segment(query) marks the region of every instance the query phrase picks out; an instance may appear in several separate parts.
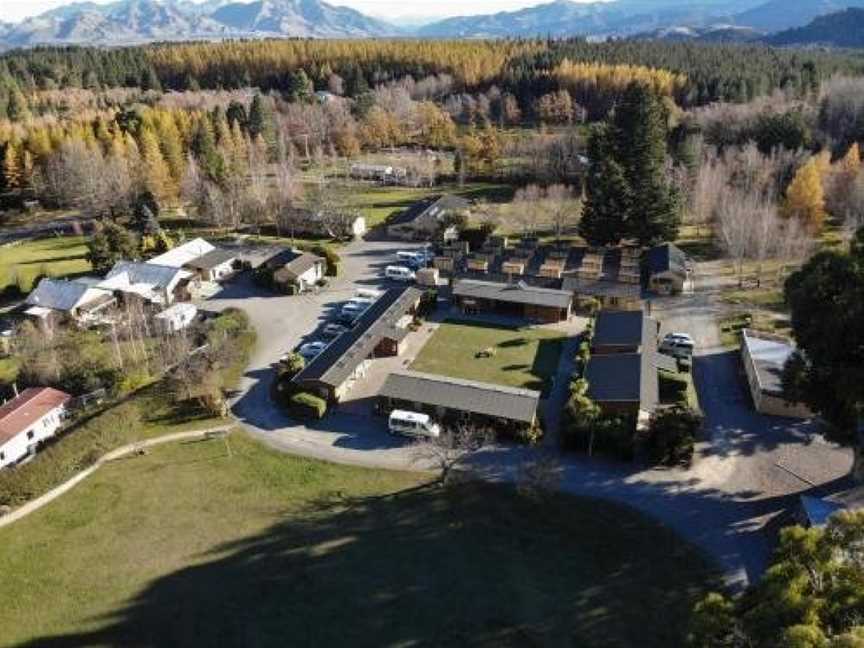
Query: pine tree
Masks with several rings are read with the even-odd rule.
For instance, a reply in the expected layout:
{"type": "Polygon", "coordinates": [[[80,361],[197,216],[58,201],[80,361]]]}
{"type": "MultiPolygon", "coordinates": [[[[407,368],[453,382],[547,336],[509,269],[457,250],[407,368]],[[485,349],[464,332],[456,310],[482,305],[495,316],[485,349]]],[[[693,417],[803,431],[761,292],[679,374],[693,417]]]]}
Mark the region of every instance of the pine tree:
{"type": "Polygon", "coordinates": [[[225,174],[225,162],[216,147],[214,136],[210,126],[209,119],[201,118],[198,123],[193,136],[190,148],[192,153],[198,162],[201,170],[212,182],[221,183],[225,174]]]}
{"type": "Polygon", "coordinates": [[[614,158],[621,165],[632,199],[625,221],[627,234],[643,245],[652,245],[663,240],[672,240],[676,238],[680,220],[680,207],[678,197],[665,178],[665,164],[667,152],[667,118],[666,109],[659,96],[643,83],[633,82],[627,88],[615,111],[611,132],[614,143],[614,158]]]}
{"type": "Polygon", "coordinates": [[[260,135],[267,144],[269,153],[272,155],[276,152],[276,135],[275,122],[271,105],[269,101],[264,98],[259,94],[256,94],[251,103],[248,120],[249,124],[248,128],[250,136],[254,139],[260,135]]]}
{"type": "Polygon", "coordinates": [[[182,141],[175,122],[169,113],[163,113],[158,115],[155,121],[156,133],[163,156],[169,168],[172,177],[175,183],[179,183],[185,172],[185,158],[182,141]]]}
{"type": "Polygon", "coordinates": [[[155,236],[160,230],[160,226],[158,221],[158,217],[160,210],[158,202],[154,194],[149,191],[146,191],[136,198],[130,223],[131,227],[142,236],[155,236]]]}
{"type": "Polygon", "coordinates": [[[818,232],[821,228],[826,215],[824,190],[821,177],[819,160],[816,157],[812,158],[799,169],[787,189],[783,212],[788,218],[797,218],[803,221],[811,231],[818,232]]]}
{"type": "Polygon", "coordinates": [[[624,220],[630,209],[631,200],[630,193],[622,168],[613,157],[613,149],[608,130],[605,126],[595,126],[591,133],[588,145],[589,168],[586,180],[586,196],[583,213],[578,229],[580,235],[591,245],[606,245],[619,243],[625,232],[624,220]]]}

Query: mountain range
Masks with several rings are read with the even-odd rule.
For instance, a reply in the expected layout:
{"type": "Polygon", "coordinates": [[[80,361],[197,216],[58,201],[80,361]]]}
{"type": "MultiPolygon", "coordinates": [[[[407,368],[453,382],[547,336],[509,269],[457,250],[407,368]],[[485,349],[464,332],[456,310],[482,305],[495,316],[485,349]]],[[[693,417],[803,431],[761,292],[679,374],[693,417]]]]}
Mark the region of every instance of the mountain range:
{"type": "Polygon", "coordinates": [[[595,38],[645,36],[677,40],[740,41],[757,40],[768,34],[807,25],[813,20],[848,7],[864,8],[864,0],[673,0],[622,0],[579,2],[557,0],[520,10],[486,15],[451,17],[410,29],[404,25],[400,27],[352,9],[317,0],[208,0],[198,3],[187,0],[117,0],[109,5],[78,1],[14,24],[0,22],[0,49],[48,44],[114,45],[177,40],[274,37],[359,38],[374,37],[483,38],[581,35],[595,38]]]}

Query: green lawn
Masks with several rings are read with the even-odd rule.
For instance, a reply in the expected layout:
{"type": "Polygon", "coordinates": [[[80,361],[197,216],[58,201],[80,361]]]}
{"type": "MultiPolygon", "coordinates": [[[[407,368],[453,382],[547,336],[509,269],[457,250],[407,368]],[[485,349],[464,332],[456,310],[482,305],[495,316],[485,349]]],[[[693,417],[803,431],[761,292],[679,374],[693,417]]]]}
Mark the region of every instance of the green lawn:
{"type": "Polygon", "coordinates": [[[333,465],[281,455],[237,432],[230,439],[230,458],[222,440],[173,444],[106,466],[61,499],[0,533],[3,598],[0,614],[4,645],[43,646],[385,646],[436,645],[513,646],[540,645],[669,647],[682,645],[687,610],[712,579],[701,555],[663,528],[622,507],[561,495],[541,501],[524,499],[507,487],[470,483],[445,489],[424,484],[422,476],[333,465]]]}
{"type": "Polygon", "coordinates": [[[430,196],[449,192],[473,200],[484,200],[490,202],[498,202],[511,200],[513,190],[510,186],[487,183],[467,183],[462,187],[451,185],[441,185],[421,188],[381,186],[366,184],[358,184],[350,189],[349,198],[351,206],[360,209],[367,221],[367,227],[373,227],[385,221],[393,214],[408,208],[416,202],[430,196]]]}
{"type": "Polygon", "coordinates": [[[516,328],[464,321],[447,321],[442,324],[425,346],[412,365],[412,370],[445,375],[453,377],[531,389],[542,390],[556,372],[565,336],[562,332],[538,328],[516,328]],[[495,356],[478,358],[477,353],[492,348],[495,356]]]}
{"type": "Polygon", "coordinates": [[[92,270],[89,262],[85,259],[86,249],[84,237],[69,236],[33,240],[0,248],[0,289],[14,282],[18,276],[21,285],[25,292],[29,292],[34,278],[43,272],[57,278],[72,274],[82,274],[92,270]]]}

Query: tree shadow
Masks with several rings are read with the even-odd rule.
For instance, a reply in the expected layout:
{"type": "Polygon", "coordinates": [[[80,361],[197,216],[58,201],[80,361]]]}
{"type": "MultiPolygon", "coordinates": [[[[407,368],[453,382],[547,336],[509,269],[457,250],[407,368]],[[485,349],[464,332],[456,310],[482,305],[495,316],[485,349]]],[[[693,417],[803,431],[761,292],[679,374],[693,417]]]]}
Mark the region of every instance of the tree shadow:
{"type": "Polygon", "coordinates": [[[330,492],[257,535],[216,546],[193,560],[196,564],[157,578],[121,607],[104,617],[86,619],[93,630],[38,638],[18,646],[46,648],[75,648],[87,646],[332,646],[433,645],[510,646],[566,644],[584,646],[681,646],[688,609],[706,583],[708,572],[698,553],[667,531],[622,508],[564,496],[553,496],[543,503],[517,496],[509,487],[468,483],[448,488],[427,485],[390,495],[350,498],[340,491],[330,492]]]}

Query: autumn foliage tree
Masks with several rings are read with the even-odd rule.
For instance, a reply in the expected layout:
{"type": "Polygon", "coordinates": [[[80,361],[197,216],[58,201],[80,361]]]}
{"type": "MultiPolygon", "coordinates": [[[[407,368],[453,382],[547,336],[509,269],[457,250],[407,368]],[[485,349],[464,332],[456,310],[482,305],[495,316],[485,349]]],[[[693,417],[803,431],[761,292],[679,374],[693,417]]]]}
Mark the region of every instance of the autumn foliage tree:
{"type": "Polygon", "coordinates": [[[811,231],[816,232],[821,230],[826,216],[825,197],[819,158],[813,157],[798,170],[788,188],[786,194],[783,210],[785,217],[799,219],[808,226],[811,231]]]}

